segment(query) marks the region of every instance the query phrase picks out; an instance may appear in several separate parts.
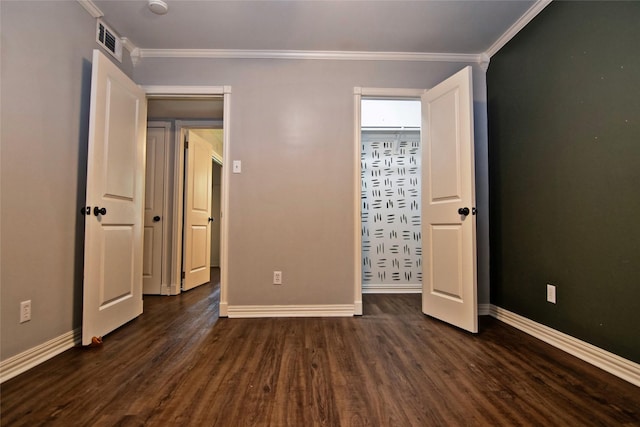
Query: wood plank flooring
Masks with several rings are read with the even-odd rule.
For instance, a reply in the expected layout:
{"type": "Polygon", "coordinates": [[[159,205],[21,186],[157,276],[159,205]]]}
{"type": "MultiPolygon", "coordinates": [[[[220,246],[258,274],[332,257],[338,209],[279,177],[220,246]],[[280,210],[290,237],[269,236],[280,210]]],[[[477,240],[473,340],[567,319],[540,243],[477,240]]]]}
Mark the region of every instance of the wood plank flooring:
{"type": "Polygon", "coordinates": [[[105,337],[102,348],[74,348],[1,385],[0,418],[2,426],[437,426],[640,426],[640,389],[491,318],[482,318],[480,334],[471,335],[420,314],[420,295],[364,295],[365,316],[356,318],[218,319],[219,286],[211,283],[174,297],[144,297],[144,315],[105,337]]]}

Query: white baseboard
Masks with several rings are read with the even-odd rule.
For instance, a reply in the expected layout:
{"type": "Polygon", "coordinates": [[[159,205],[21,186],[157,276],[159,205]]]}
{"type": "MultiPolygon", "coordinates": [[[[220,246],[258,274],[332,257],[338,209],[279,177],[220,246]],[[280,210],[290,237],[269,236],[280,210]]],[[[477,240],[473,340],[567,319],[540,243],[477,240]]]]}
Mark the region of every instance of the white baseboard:
{"type": "Polygon", "coordinates": [[[486,315],[490,315],[490,310],[491,304],[485,303],[479,303],[478,306],[478,315],[481,316],[486,315]]]}
{"type": "Polygon", "coordinates": [[[78,328],[50,340],[46,342],[0,362],[0,383],[4,382],[28,370],[81,343],[81,329],[78,328]]]}
{"type": "Polygon", "coordinates": [[[228,318],[255,318],[278,317],[349,317],[354,316],[355,308],[353,304],[336,304],[334,305],[261,305],[257,306],[251,305],[228,306],[228,318]]]}
{"type": "Polygon", "coordinates": [[[383,293],[422,293],[422,284],[380,284],[371,283],[367,284],[362,284],[362,294],[383,293]]]}
{"type": "Polygon", "coordinates": [[[537,338],[574,356],[585,361],[635,385],[640,387],[640,364],[636,363],[566,334],[494,305],[490,305],[490,315],[495,318],[537,338]]]}
{"type": "Polygon", "coordinates": [[[219,316],[222,317],[228,317],[228,303],[226,302],[221,301],[219,304],[219,316]]]}
{"type": "Polygon", "coordinates": [[[356,300],[354,303],[354,315],[358,316],[362,316],[363,314],[363,304],[361,298],[360,300],[356,300]]]}

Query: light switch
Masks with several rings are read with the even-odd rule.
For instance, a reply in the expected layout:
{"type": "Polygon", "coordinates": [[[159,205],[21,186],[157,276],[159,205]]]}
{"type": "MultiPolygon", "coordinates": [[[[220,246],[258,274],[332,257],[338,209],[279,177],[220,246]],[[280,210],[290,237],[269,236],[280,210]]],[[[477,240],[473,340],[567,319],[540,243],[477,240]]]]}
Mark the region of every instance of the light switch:
{"type": "Polygon", "coordinates": [[[241,173],[241,161],[239,160],[234,160],[233,163],[233,173],[241,173]]]}

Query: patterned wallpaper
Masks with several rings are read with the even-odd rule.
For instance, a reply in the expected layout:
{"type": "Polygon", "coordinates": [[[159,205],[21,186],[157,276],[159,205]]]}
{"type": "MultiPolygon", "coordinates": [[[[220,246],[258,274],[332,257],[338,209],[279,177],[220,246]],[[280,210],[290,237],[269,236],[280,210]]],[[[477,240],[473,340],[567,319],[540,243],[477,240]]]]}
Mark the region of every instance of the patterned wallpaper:
{"type": "Polygon", "coordinates": [[[376,290],[386,292],[419,290],[422,279],[421,210],[420,201],[421,151],[419,130],[405,131],[363,131],[361,153],[362,189],[362,268],[363,292],[376,290]]]}

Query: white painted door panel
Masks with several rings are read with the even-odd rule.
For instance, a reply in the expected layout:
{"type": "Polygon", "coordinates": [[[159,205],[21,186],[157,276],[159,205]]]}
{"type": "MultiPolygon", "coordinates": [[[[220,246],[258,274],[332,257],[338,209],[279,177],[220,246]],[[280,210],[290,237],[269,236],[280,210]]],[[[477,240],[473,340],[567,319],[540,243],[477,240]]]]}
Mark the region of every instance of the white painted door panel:
{"type": "Polygon", "coordinates": [[[91,344],[92,337],[101,337],[136,317],[142,313],[143,210],[146,118],[146,94],[101,52],[94,50],[93,60],[88,152],[86,204],[91,208],[85,219],[85,253],[82,340],[83,345],[91,344]],[[100,213],[96,209],[105,209],[100,213]]]}
{"type": "Polygon", "coordinates": [[[166,138],[165,128],[152,127],[147,129],[145,181],[144,239],[143,284],[143,294],[161,294],[162,276],[163,219],[164,191],[165,136],[166,138]]]}
{"type": "Polygon", "coordinates": [[[210,260],[211,238],[210,227],[212,188],[212,160],[213,150],[210,144],[205,141],[195,137],[190,137],[186,165],[185,194],[184,245],[184,257],[183,266],[185,274],[183,286],[183,290],[187,290],[210,281],[210,260]]]}
{"type": "Polygon", "coordinates": [[[425,93],[422,98],[423,106],[423,173],[422,196],[423,222],[423,309],[424,313],[472,332],[477,332],[476,249],[475,229],[476,223],[473,209],[475,205],[472,81],[471,67],[467,67],[425,93]],[[458,210],[465,207],[469,209],[469,215],[461,215],[458,210]]]}

